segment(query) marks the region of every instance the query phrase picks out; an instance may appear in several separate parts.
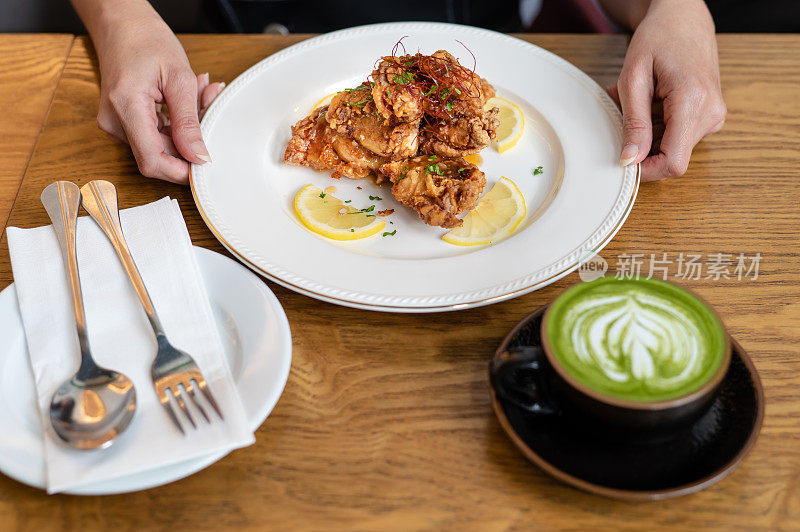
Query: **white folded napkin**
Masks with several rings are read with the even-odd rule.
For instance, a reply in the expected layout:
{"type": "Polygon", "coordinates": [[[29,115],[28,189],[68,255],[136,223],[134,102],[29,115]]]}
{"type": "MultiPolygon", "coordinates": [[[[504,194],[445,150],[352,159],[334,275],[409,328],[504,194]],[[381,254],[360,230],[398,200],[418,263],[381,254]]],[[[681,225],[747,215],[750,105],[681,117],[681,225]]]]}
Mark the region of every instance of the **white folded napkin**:
{"type": "Polygon", "coordinates": [[[76,451],[60,443],[49,422],[48,409],[53,393],[79,366],[79,350],[66,274],[55,234],[51,226],[30,229],[8,228],[7,235],[18,301],[28,346],[43,427],[48,493],[54,493],[132,474],[205,455],[253,444],[255,435],[248,429],[243,407],[229,369],[185,223],[176,202],[165,197],[157,202],[121,211],[121,223],[130,248],[171,343],[194,357],[225,417],[224,423],[207,407],[212,424],[196,418],[200,430],[192,430],[187,422],[187,435],[183,437],[164,412],[153,389],[150,370],[157,346],[147,318],[110,242],[91,218],[80,217],[77,232],[78,258],[89,340],[97,364],[124,373],[133,381],[137,395],[137,410],[130,425],[107,450],[76,451]]]}

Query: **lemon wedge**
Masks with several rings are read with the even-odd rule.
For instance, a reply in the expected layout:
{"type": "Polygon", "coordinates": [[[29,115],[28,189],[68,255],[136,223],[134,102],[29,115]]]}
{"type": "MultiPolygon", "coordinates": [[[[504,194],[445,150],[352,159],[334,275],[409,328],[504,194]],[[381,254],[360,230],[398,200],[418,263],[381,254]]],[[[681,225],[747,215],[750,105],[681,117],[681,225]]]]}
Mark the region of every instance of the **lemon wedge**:
{"type": "Polygon", "coordinates": [[[487,100],[485,107],[487,111],[494,107],[498,107],[500,111],[498,117],[500,124],[496,132],[496,139],[493,144],[498,152],[502,153],[515,146],[522,137],[524,129],[524,116],[520,108],[515,104],[502,98],[494,97],[487,100]]]}
{"type": "Polygon", "coordinates": [[[312,107],[312,111],[315,110],[320,107],[330,104],[332,99],[338,93],[333,93],[326,96],[321,99],[312,107]]]}
{"type": "Polygon", "coordinates": [[[325,193],[319,187],[309,184],[302,188],[295,197],[294,206],[296,213],[305,227],[318,234],[336,240],[355,240],[370,237],[385,228],[385,220],[370,213],[362,211],[343,203],[340,199],[325,193]]]}
{"type": "Polygon", "coordinates": [[[526,215],[526,207],[524,197],[514,182],[503,176],[492,188],[463,219],[463,225],[448,232],[441,238],[446,242],[456,245],[465,246],[472,246],[489,244],[509,235],[514,232],[526,215]]]}

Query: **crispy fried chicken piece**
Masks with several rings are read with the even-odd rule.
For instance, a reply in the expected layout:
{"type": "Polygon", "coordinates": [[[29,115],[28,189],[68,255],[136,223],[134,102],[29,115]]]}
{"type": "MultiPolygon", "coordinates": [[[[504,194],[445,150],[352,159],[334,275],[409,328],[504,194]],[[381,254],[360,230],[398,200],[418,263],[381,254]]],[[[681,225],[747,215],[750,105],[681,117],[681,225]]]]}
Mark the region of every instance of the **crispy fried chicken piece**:
{"type": "Polygon", "coordinates": [[[488,82],[470,70],[461,66],[457,59],[446,50],[440,50],[428,56],[421,54],[383,57],[371,76],[374,81],[372,95],[378,112],[386,119],[395,118],[401,121],[416,121],[432,111],[438,116],[446,113],[474,117],[481,116],[487,98],[494,96],[494,89],[488,82]]]}
{"type": "MultiPolygon", "coordinates": [[[[428,112],[434,111],[433,115],[440,116],[448,114],[453,116],[480,117],[482,116],[487,97],[484,90],[484,80],[472,71],[461,66],[457,59],[451,54],[443,49],[432,54],[427,60],[420,61],[419,66],[420,73],[431,79],[439,80],[437,94],[440,98],[427,102],[428,112]],[[439,108],[435,110],[429,108],[434,106],[439,108]]],[[[489,87],[493,93],[493,88],[489,87]]]]}
{"type": "Polygon", "coordinates": [[[395,120],[388,120],[379,115],[369,86],[363,84],[354,89],[338,93],[332,100],[326,116],[329,125],[338,133],[359,142],[362,146],[375,154],[393,159],[405,158],[417,154],[419,138],[419,120],[407,123],[399,123],[395,120]]]}
{"type": "Polygon", "coordinates": [[[414,61],[413,56],[406,55],[397,57],[389,56],[383,57],[371,77],[373,81],[372,95],[378,112],[386,119],[395,119],[401,122],[412,122],[419,121],[424,113],[422,95],[418,88],[411,83],[414,73],[409,65],[414,61]]]}
{"type": "Polygon", "coordinates": [[[386,90],[398,97],[402,94],[404,99],[419,97],[424,111],[420,148],[421,153],[434,154],[444,157],[456,157],[476,153],[489,145],[496,135],[495,131],[499,125],[497,118],[498,109],[484,110],[487,98],[494,95],[494,89],[488,82],[467,68],[462,67],[455,57],[446,51],[440,50],[429,56],[418,54],[383,58],[378,71],[402,71],[393,78],[386,75],[376,77],[378,81],[373,88],[373,97],[380,112],[382,103],[385,99],[386,90]],[[419,94],[418,85],[429,87],[423,95],[419,94]],[[378,85],[384,78],[389,85],[387,89],[378,85]]]}
{"type": "Polygon", "coordinates": [[[449,120],[438,120],[431,124],[427,124],[421,129],[420,154],[433,154],[443,157],[458,157],[476,153],[488,146],[496,137],[496,130],[499,126],[499,121],[497,117],[499,109],[495,107],[478,117],[457,116],[449,120]]]}
{"type": "Polygon", "coordinates": [[[485,99],[487,99],[495,97],[496,93],[494,88],[485,78],[481,78],[480,83],[481,81],[481,86],[483,93],[485,99]]]}
{"type": "Polygon", "coordinates": [[[359,179],[366,177],[379,169],[380,165],[386,162],[385,158],[378,156],[367,150],[353,140],[339,134],[329,126],[324,116],[329,107],[325,106],[317,109],[292,127],[292,135],[284,155],[284,162],[291,164],[310,167],[315,170],[333,170],[332,176],[336,178],[344,177],[359,179]]]}
{"type": "Polygon", "coordinates": [[[392,194],[402,204],[415,210],[426,224],[448,228],[461,226],[463,221],[455,216],[464,212],[474,206],[486,183],[485,174],[475,165],[467,162],[461,158],[444,159],[434,156],[425,156],[390,162],[381,166],[380,171],[393,182],[392,194]]]}

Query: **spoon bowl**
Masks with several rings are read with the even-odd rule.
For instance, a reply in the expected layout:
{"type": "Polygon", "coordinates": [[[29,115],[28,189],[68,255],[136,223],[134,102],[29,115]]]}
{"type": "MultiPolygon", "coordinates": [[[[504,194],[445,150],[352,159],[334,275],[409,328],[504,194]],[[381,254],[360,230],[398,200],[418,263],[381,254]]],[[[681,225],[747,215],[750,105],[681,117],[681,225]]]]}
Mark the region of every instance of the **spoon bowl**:
{"type": "Polygon", "coordinates": [[[75,448],[84,450],[108,447],[113,441],[128,425],[132,419],[136,409],[136,395],[134,386],[130,379],[124,375],[113,371],[98,368],[99,372],[86,381],[79,379],[77,375],[62,384],[53,395],[50,406],[50,417],[54,431],[64,442],[75,448]]]}

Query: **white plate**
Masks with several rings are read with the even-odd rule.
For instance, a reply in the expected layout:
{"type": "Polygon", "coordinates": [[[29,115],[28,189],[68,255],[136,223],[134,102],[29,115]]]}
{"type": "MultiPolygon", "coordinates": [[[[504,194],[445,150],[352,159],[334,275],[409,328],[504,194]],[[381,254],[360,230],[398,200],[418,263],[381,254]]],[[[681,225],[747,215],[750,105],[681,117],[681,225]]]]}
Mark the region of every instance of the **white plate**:
{"type": "Polygon", "coordinates": [[[618,166],[621,138],[621,114],[602,88],[571,64],[541,48],[502,34],[464,26],[428,23],[399,23],[368,26],[331,33],[299,43],[261,61],[233,81],[206,113],[201,127],[214,162],[202,166],[192,165],[192,189],[196,203],[209,228],[223,244],[252,269],[289,288],[325,301],[366,309],[406,312],[425,312],[460,309],[497,302],[534,290],[562,277],[605,246],[622,225],[633,204],[639,183],[638,168],[618,166]],[[487,247],[456,247],[440,240],[444,230],[424,225],[415,214],[394,201],[388,188],[377,187],[368,180],[333,180],[328,173],[285,165],[282,160],[291,125],[309,113],[314,103],[324,96],[365,80],[378,57],[389,53],[401,36],[408,52],[448,49],[470,68],[473,59],[457,40],[464,43],[477,58],[476,72],[495,85],[498,95],[518,103],[527,117],[524,136],[517,146],[501,155],[491,148],[481,151],[488,190],[501,175],[514,180],[526,197],[528,216],[514,235],[487,247]],[[392,237],[375,236],[356,242],[337,242],[314,235],[302,226],[293,211],[293,197],[307,183],[337,187],[336,197],[353,200],[353,206],[397,209],[387,227],[398,232],[392,237]],[[543,166],[544,173],[533,176],[533,168],[543,166]],[[371,203],[368,195],[379,196],[384,200],[371,203]]]}
{"type": "MultiPolygon", "coordinates": [[[[291,365],[291,335],[287,319],[277,299],[262,281],[236,262],[210,250],[194,247],[207,290],[228,361],[250,425],[254,431],[261,425],[277,402],[283,390],[291,365]]],[[[41,428],[35,400],[34,382],[28,359],[23,327],[18,309],[14,284],[0,292],[0,338],[4,339],[0,353],[0,471],[21,482],[40,489],[45,489],[45,468],[41,428]]],[[[116,494],[146,489],[178,480],[201,470],[217,461],[228,453],[223,452],[208,456],[66,492],[83,495],[116,494]]]]}

